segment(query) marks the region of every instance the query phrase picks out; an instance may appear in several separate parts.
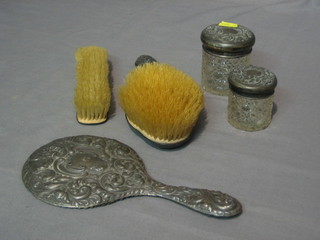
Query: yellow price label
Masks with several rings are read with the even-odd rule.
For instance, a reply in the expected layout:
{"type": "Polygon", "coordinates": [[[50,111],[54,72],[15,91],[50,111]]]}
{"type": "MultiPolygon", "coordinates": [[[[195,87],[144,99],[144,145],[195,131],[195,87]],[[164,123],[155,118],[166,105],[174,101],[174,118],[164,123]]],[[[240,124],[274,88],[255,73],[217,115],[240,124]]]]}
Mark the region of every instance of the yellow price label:
{"type": "Polygon", "coordinates": [[[226,22],[222,21],[217,25],[224,27],[231,27],[235,28],[238,27],[238,24],[234,23],[226,22]]]}

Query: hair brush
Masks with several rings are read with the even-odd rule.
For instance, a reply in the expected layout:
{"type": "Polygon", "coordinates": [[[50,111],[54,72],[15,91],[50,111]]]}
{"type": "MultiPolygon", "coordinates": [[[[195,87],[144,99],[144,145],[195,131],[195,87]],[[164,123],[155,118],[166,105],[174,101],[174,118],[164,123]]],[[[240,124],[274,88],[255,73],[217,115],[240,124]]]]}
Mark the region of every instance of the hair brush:
{"type": "Polygon", "coordinates": [[[160,148],[176,148],[187,142],[190,138],[192,130],[196,124],[199,117],[200,113],[204,107],[204,97],[201,87],[188,75],[170,65],[163,63],[159,63],[150,56],[142,55],[137,60],[135,65],[138,66],[128,73],[125,79],[125,84],[120,87],[119,92],[120,104],[124,111],[128,122],[132,129],[137,132],[151,143],[160,148]]]}
{"type": "Polygon", "coordinates": [[[108,61],[108,51],[102,47],[92,46],[78,48],[75,54],[76,63],[76,71],[77,85],[75,91],[74,101],[76,109],[78,122],[84,124],[97,124],[105,122],[107,119],[107,113],[110,107],[111,97],[111,92],[108,79],[109,70],[108,61]]]}

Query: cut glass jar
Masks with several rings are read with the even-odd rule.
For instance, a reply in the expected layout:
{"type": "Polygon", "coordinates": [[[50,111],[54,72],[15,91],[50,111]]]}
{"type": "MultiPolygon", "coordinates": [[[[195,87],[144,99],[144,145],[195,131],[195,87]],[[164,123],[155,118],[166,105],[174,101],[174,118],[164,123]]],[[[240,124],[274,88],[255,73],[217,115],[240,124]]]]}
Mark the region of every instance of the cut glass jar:
{"type": "Polygon", "coordinates": [[[277,79],[274,73],[264,68],[250,65],[235,69],[229,74],[229,85],[230,89],[228,101],[228,122],[236,128],[247,131],[258,131],[267,128],[271,122],[272,117],[274,90],[277,84],[277,79]]]}
{"type": "Polygon", "coordinates": [[[238,67],[245,66],[250,64],[250,54],[255,41],[255,37],[252,31],[243,26],[235,24],[231,27],[220,24],[215,24],[207,27],[201,32],[201,40],[203,45],[202,64],[202,79],[201,83],[204,90],[215,95],[228,95],[229,90],[228,83],[228,75],[233,68],[238,67]]]}

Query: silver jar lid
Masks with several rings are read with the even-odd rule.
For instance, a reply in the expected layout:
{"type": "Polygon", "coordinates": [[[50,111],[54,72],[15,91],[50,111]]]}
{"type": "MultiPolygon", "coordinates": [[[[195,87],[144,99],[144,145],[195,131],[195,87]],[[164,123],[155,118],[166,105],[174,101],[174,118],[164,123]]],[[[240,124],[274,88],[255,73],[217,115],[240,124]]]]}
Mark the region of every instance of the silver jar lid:
{"type": "Polygon", "coordinates": [[[252,50],[252,46],[254,45],[255,41],[255,36],[252,31],[245,27],[240,25],[235,24],[235,27],[224,26],[220,24],[213,24],[215,25],[210,25],[203,30],[201,34],[201,40],[203,44],[203,48],[208,51],[221,55],[229,56],[233,56],[249,54],[252,50]]]}
{"type": "Polygon", "coordinates": [[[237,93],[245,95],[250,95],[254,97],[265,97],[273,94],[275,88],[277,84],[277,79],[274,73],[273,73],[267,69],[260,67],[250,65],[242,67],[233,69],[230,73],[228,78],[229,82],[230,89],[237,93]]]}

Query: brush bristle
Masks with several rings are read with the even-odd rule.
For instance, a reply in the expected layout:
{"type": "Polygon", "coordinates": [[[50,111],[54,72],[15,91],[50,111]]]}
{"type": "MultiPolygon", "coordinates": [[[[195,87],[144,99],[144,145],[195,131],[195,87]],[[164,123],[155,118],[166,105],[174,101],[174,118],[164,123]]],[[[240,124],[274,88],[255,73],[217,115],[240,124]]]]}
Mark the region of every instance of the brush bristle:
{"type": "Polygon", "coordinates": [[[109,109],[111,100],[111,92],[108,79],[109,70],[108,61],[108,54],[107,50],[101,47],[93,46],[87,46],[78,49],[75,54],[75,58],[77,63],[76,68],[77,85],[75,91],[74,101],[77,113],[77,118],[80,123],[89,124],[96,124],[101,123],[107,120],[107,113],[109,109]]]}
{"type": "Polygon", "coordinates": [[[125,113],[130,124],[147,138],[154,142],[162,144],[173,144],[177,142],[185,140],[190,134],[198,119],[200,113],[204,106],[204,100],[203,93],[200,87],[191,77],[167,64],[159,63],[149,63],[139,66],[134,69],[126,76],[125,85],[121,86],[119,90],[120,103],[125,113]]]}

